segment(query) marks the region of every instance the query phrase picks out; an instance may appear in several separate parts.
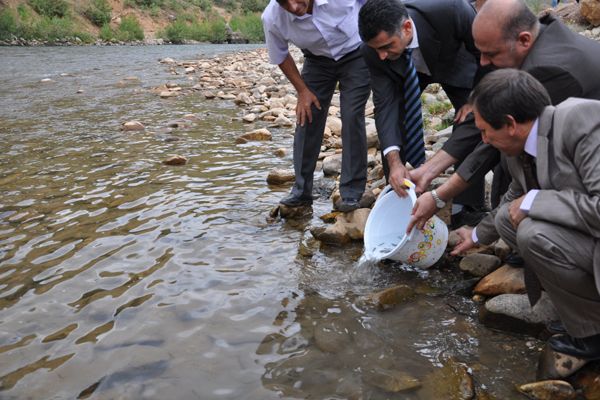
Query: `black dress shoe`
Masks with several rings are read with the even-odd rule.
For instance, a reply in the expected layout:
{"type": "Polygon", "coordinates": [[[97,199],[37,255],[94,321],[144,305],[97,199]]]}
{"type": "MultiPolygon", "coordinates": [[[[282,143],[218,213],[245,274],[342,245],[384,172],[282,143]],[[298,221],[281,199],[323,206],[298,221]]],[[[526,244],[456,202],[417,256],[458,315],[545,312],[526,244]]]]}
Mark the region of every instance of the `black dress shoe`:
{"type": "Polygon", "coordinates": [[[504,262],[509,265],[516,268],[523,268],[524,264],[524,260],[519,254],[515,252],[512,252],[508,254],[509,255],[505,258],[504,262]]]}
{"type": "Polygon", "coordinates": [[[452,231],[466,225],[474,227],[487,215],[489,210],[482,208],[477,209],[469,206],[463,206],[463,208],[460,212],[451,215],[451,222],[450,227],[452,231]]]}
{"type": "Polygon", "coordinates": [[[280,204],[282,204],[291,207],[309,206],[312,205],[313,201],[312,197],[308,197],[298,196],[291,194],[287,196],[280,200],[280,204]]]}
{"type": "Polygon", "coordinates": [[[336,209],[339,211],[346,213],[357,209],[360,208],[360,199],[343,199],[337,204],[336,209]]]}
{"type": "Polygon", "coordinates": [[[586,360],[596,360],[600,359],[600,334],[595,335],[582,338],[574,338],[568,334],[554,335],[548,341],[548,345],[555,351],[572,356],[586,360]]]}
{"type": "Polygon", "coordinates": [[[546,329],[552,334],[565,334],[567,333],[566,329],[560,320],[550,321],[546,326],[546,329]]]}

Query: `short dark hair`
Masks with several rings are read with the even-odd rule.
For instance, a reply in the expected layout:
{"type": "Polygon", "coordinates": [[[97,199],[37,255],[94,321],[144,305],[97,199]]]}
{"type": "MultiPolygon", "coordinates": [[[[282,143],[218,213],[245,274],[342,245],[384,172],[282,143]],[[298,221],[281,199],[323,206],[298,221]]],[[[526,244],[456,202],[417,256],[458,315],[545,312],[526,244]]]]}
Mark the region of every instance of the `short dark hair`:
{"type": "Polygon", "coordinates": [[[527,31],[534,33],[537,32],[538,19],[523,0],[515,1],[514,7],[511,11],[504,22],[501,28],[503,38],[507,41],[516,40],[520,32],[527,31]]]}
{"type": "Polygon", "coordinates": [[[482,118],[495,129],[499,129],[506,125],[508,115],[512,116],[516,122],[521,123],[534,120],[540,116],[545,107],[552,103],[547,91],[541,83],[528,73],[520,70],[507,68],[497,70],[486,75],[474,89],[469,98],[469,102],[477,111],[482,118]]]}
{"type": "Polygon", "coordinates": [[[363,42],[367,42],[376,37],[379,33],[383,31],[390,35],[392,35],[399,31],[404,21],[409,17],[406,7],[402,4],[400,0],[368,0],[363,6],[359,13],[359,34],[363,42]]]}
{"type": "Polygon", "coordinates": [[[285,6],[287,2],[287,0],[276,0],[277,3],[282,6],[285,6]]]}

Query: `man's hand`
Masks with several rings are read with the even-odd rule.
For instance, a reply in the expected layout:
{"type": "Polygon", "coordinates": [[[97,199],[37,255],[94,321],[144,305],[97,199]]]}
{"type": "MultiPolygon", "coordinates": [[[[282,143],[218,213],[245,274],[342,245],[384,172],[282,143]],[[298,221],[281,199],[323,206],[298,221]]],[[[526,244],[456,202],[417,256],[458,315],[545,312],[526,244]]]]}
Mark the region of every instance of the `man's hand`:
{"type": "Polygon", "coordinates": [[[426,163],[419,167],[410,171],[409,172],[410,179],[415,185],[415,192],[419,195],[425,192],[431,182],[436,176],[431,176],[430,171],[426,163]]]}
{"type": "Polygon", "coordinates": [[[408,194],[406,190],[407,189],[403,181],[410,178],[408,171],[401,161],[398,150],[392,150],[386,155],[386,159],[390,170],[388,179],[389,183],[397,194],[401,197],[406,197],[408,194]]]}
{"type": "Polygon", "coordinates": [[[435,213],[437,209],[435,202],[430,192],[426,192],[418,198],[414,206],[412,211],[412,215],[407,228],[406,232],[408,235],[415,225],[419,230],[423,229],[424,225],[435,213]]]}
{"type": "Polygon", "coordinates": [[[459,124],[463,122],[466,118],[468,114],[472,112],[472,106],[469,104],[465,104],[457,111],[454,118],[454,122],[455,124],[459,124]]]}
{"type": "Polygon", "coordinates": [[[306,122],[312,123],[312,112],[311,107],[313,103],[317,109],[321,110],[321,106],[319,101],[317,97],[307,88],[299,92],[298,91],[298,96],[296,108],[296,114],[297,122],[300,126],[304,126],[306,122]]]}
{"type": "Polygon", "coordinates": [[[472,239],[472,232],[473,228],[462,227],[456,230],[456,232],[460,237],[461,239],[455,247],[450,254],[455,256],[459,255],[476,246],[472,239]]]}
{"type": "Polygon", "coordinates": [[[524,195],[512,201],[509,206],[509,213],[512,225],[516,230],[523,219],[527,217],[527,214],[520,209],[520,207],[525,197],[524,195]]]}

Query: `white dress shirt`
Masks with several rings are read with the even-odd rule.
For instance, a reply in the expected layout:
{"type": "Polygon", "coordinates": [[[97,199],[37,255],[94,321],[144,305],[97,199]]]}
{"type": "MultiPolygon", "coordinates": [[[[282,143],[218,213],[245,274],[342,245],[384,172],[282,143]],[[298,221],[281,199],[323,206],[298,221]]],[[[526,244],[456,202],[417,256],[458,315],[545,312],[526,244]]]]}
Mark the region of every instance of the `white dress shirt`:
{"type": "Polygon", "coordinates": [[[358,31],[358,12],[366,0],[314,0],[311,14],[306,14],[299,17],[287,11],[274,0],[271,0],[262,15],[263,26],[270,62],[277,65],[281,64],[289,53],[289,42],[301,49],[305,49],[318,56],[323,56],[337,60],[359,47],[361,41],[358,31]]]}

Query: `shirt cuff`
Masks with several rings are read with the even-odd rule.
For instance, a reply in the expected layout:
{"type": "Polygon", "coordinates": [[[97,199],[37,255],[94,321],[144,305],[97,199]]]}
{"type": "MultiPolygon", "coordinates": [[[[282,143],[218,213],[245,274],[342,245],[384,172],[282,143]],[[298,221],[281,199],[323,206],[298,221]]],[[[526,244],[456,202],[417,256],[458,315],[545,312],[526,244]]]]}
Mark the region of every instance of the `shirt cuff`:
{"type": "Polygon", "coordinates": [[[531,190],[527,193],[520,206],[520,210],[528,214],[532,206],[532,204],[535,198],[539,191],[539,190],[535,189],[531,190]]]}
{"type": "Polygon", "coordinates": [[[476,244],[479,242],[478,239],[476,232],[476,228],[475,227],[472,231],[471,237],[472,241],[476,244]]]}
{"type": "Polygon", "coordinates": [[[385,149],[384,149],[383,153],[384,157],[390,152],[396,150],[396,151],[400,151],[400,147],[398,146],[390,146],[385,149]]]}

